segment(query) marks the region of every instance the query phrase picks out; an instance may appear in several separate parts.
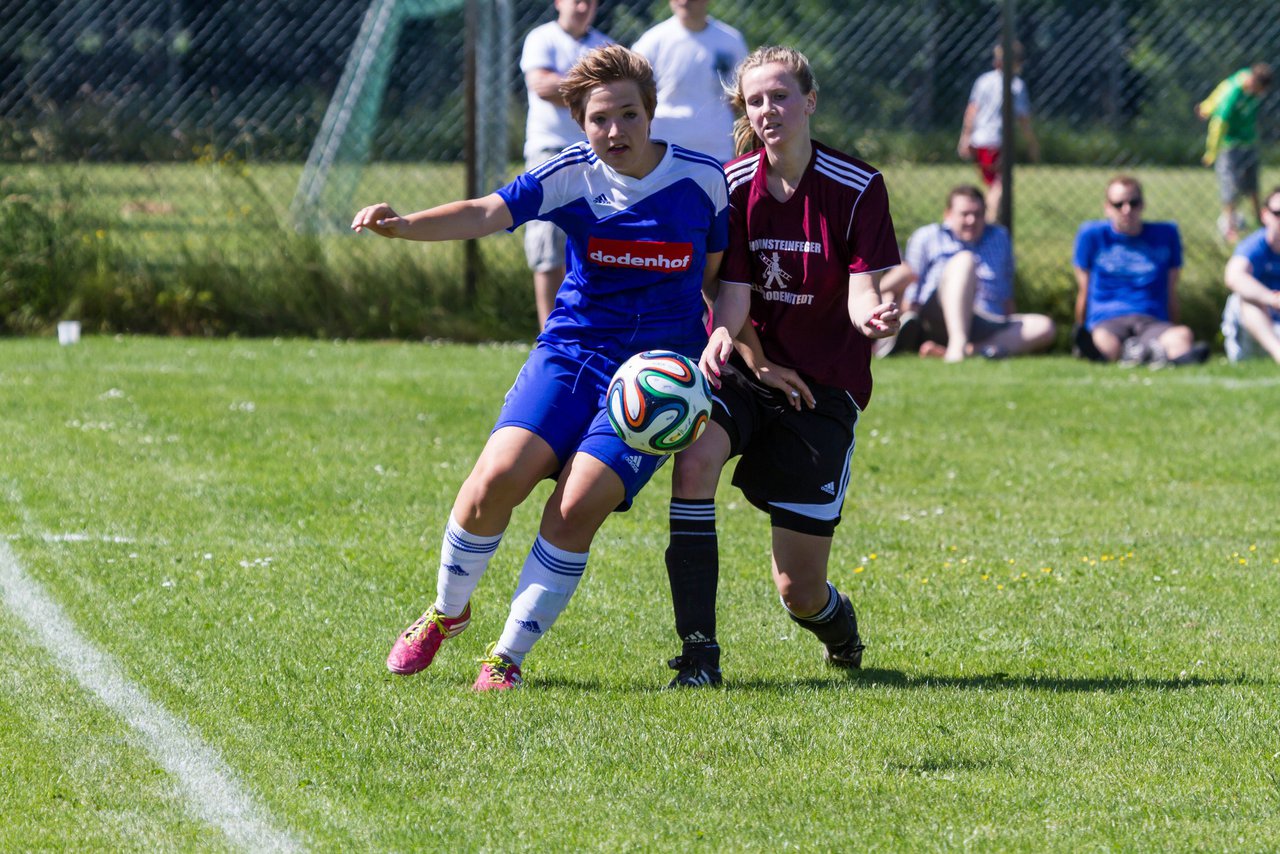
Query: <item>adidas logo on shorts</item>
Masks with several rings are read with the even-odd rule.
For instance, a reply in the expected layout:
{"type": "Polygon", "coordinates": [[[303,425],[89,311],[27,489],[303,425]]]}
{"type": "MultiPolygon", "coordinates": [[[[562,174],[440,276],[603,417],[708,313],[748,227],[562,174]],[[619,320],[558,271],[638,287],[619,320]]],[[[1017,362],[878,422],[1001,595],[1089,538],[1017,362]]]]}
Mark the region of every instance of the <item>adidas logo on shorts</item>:
{"type": "Polygon", "coordinates": [[[601,193],[592,199],[592,203],[596,205],[609,205],[609,198],[607,193],[601,193]]]}
{"type": "Polygon", "coordinates": [[[834,482],[829,482],[821,487],[821,491],[829,495],[834,496],[836,493],[834,482]]]}
{"type": "Polygon", "coordinates": [[[644,459],[638,455],[632,455],[625,458],[627,463],[632,467],[633,471],[638,472],[644,459]]]}

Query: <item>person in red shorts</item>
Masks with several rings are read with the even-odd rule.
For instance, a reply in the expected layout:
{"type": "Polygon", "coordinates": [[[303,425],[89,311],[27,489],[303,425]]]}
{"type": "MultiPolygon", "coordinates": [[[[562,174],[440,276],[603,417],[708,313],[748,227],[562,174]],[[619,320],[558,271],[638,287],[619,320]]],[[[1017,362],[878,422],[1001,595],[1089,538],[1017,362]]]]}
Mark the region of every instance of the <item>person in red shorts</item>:
{"type": "MultiPolygon", "coordinates": [[[[979,76],[972,87],[957,148],[960,158],[975,161],[987,190],[985,201],[988,222],[996,222],[1003,193],[1001,170],[1001,153],[1003,145],[1003,48],[998,44],[993,50],[993,69],[979,76]]],[[[1031,106],[1027,88],[1021,77],[1015,76],[1012,82],[1015,119],[1026,143],[1030,161],[1039,160],[1039,145],[1030,122],[1031,106]]],[[[1020,43],[1014,42],[1014,74],[1020,74],[1023,60],[1023,50],[1020,43]]]]}
{"type": "Polygon", "coordinates": [[[721,471],[731,457],[741,456],[732,480],[749,502],[769,516],[772,533],[772,576],[788,617],[817,638],[831,666],[860,668],[863,647],[851,600],[828,581],[828,560],[850,478],[856,425],[872,394],[871,357],[873,340],[895,334],[900,324],[898,305],[880,297],[879,277],[900,262],[884,178],[874,167],[810,138],[810,118],[817,104],[817,87],[807,58],[791,48],[763,46],[738,65],[733,102],[745,115],[735,129],[736,150],[746,153],[724,166],[729,188],[729,234],[716,301],[716,324],[699,365],[717,387],[711,424],[697,442],[674,458],[667,566],[682,653],[668,663],[677,673],[669,687],[698,687],[721,683],[715,620],[718,555],[714,500],[721,471]]]}

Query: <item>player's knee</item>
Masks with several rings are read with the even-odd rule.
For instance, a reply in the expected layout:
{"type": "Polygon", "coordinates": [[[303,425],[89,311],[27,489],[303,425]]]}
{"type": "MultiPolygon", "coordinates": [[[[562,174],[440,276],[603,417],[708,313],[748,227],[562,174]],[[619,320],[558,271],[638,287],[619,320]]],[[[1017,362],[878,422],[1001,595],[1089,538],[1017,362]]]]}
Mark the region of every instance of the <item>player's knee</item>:
{"type": "Polygon", "coordinates": [[[775,579],[778,592],[784,606],[792,615],[799,617],[807,617],[817,613],[828,604],[829,592],[826,584],[817,585],[800,583],[785,575],[777,575],[775,579]]]}
{"type": "Polygon", "coordinates": [[[472,508],[479,515],[496,510],[509,510],[521,502],[527,494],[530,488],[523,475],[511,467],[495,466],[487,466],[473,471],[464,483],[459,495],[459,501],[472,508]]]}
{"type": "Polygon", "coordinates": [[[1091,334],[1096,348],[1105,359],[1113,362],[1119,359],[1122,351],[1122,343],[1116,335],[1102,330],[1094,330],[1091,334]]]}
{"type": "Polygon", "coordinates": [[[675,456],[672,471],[672,495],[677,498],[702,498],[714,496],[724,462],[720,455],[708,444],[699,441],[675,456]]]}
{"type": "Polygon", "coordinates": [[[586,495],[578,499],[563,496],[558,500],[552,499],[545,508],[540,527],[540,534],[549,542],[568,551],[587,551],[596,532],[614,506],[604,507],[594,498],[586,495]]]}
{"type": "Polygon", "coordinates": [[[1046,315],[1031,315],[1032,322],[1024,326],[1029,346],[1035,350],[1047,348],[1053,343],[1056,337],[1056,327],[1054,321],[1046,315]]]}
{"type": "Polygon", "coordinates": [[[976,255],[972,250],[962,250],[957,252],[946,263],[944,269],[947,274],[958,277],[972,276],[976,271],[979,262],[976,255]]]}
{"type": "Polygon", "coordinates": [[[1177,359],[1190,351],[1194,343],[1194,335],[1189,327],[1179,325],[1166,330],[1159,338],[1159,343],[1168,359],[1177,359]]]}

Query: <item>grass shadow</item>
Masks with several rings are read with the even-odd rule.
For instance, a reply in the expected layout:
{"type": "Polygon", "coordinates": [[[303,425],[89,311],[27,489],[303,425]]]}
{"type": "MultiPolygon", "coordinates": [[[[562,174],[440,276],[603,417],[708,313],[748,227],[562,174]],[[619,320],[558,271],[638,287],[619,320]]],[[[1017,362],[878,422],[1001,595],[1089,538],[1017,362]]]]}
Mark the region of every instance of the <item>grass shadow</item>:
{"type": "Polygon", "coordinates": [[[869,668],[858,671],[837,672],[830,678],[774,680],[759,679],[726,681],[730,687],[755,689],[802,688],[838,688],[847,684],[911,690],[939,688],[956,688],[964,690],[1037,690],[1068,693],[1187,690],[1193,688],[1245,685],[1260,686],[1267,683],[1242,676],[1229,678],[1121,676],[1088,676],[1034,675],[1012,676],[1002,672],[964,676],[937,675],[886,669],[869,668]]]}
{"type": "MultiPolygon", "coordinates": [[[[842,690],[852,687],[883,687],[902,690],[949,688],[979,691],[1035,690],[1066,693],[1126,692],[1133,691],[1172,691],[1233,685],[1261,687],[1269,682],[1237,676],[1232,678],[1119,676],[1109,677],[1033,675],[1011,676],[1002,672],[964,676],[937,675],[876,668],[867,668],[857,671],[832,670],[829,676],[775,679],[767,678],[736,679],[729,675],[722,686],[716,690],[729,692],[745,690],[778,692],[800,690],[842,690]]],[[[529,687],[564,690],[585,693],[609,689],[642,694],[667,692],[667,679],[645,684],[607,686],[599,680],[556,674],[530,677],[529,687]]],[[[682,689],[674,693],[682,693],[699,689],[682,689]]]]}

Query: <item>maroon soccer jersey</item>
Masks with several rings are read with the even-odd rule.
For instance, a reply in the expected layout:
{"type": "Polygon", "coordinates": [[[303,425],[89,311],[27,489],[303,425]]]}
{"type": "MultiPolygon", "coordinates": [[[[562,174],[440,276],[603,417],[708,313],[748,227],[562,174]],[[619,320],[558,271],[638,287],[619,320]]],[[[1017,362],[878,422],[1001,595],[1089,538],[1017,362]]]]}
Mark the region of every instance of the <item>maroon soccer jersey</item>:
{"type": "Polygon", "coordinates": [[[848,390],[862,409],[871,396],[871,341],[855,328],[848,311],[849,274],[884,271],[901,263],[882,175],[867,164],[814,141],[812,159],[791,198],[784,202],[773,198],[766,186],[767,159],[763,148],[739,158],[725,166],[730,191],[729,240],[720,276],[723,281],[748,284],[752,289],[750,316],[769,359],[813,379],[848,390]]]}

